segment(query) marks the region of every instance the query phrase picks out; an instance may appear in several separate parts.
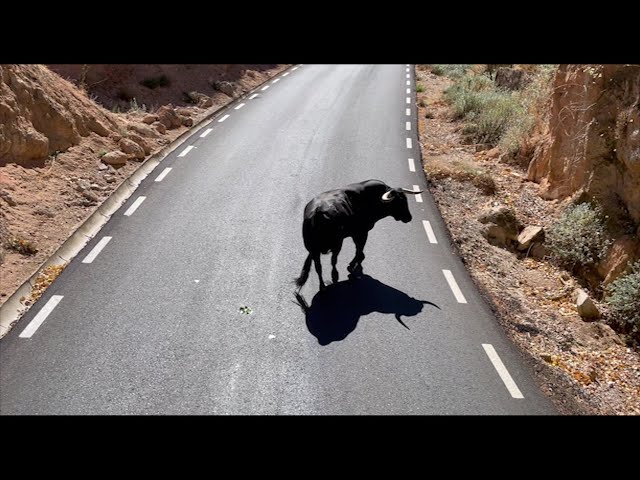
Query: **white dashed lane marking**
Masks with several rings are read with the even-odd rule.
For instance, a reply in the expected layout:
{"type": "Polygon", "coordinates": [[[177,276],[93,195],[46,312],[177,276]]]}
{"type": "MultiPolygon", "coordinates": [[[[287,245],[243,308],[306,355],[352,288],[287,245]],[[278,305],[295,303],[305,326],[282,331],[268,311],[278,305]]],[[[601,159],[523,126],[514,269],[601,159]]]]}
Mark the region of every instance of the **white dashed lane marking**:
{"type": "Polygon", "coordinates": [[[231,116],[228,114],[226,115],[225,115],[217,121],[220,123],[223,122],[228,118],[231,116]]]}
{"type": "Polygon", "coordinates": [[[135,201],[124,214],[126,216],[131,216],[137,209],[142,203],[146,198],[145,196],[140,196],[139,198],[135,200],[135,201]]]}
{"type": "Polygon", "coordinates": [[[408,161],[409,167],[409,169],[411,172],[415,172],[415,165],[414,160],[413,158],[409,158],[408,161]]]}
{"type": "Polygon", "coordinates": [[[234,108],[236,110],[237,110],[241,109],[244,105],[245,107],[245,103],[241,103],[234,108]]]}
{"type": "Polygon", "coordinates": [[[406,146],[409,150],[410,149],[412,148],[412,142],[411,138],[406,138],[406,146]]]}
{"type": "Polygon", "coordinates": [[[512,397],[518,399],[523,399],[524,397],[522,393],[511,376],[500,358],[494,348],[491,344],[481,344],[487,354],[493,365],[512,397]]]}
{"type": "Polygon", "coordinates": [[[155,179],[155,182],[161,182],[172,169],[173,168],[167,167],[169,168],[165,168],[161,174],[155,179]]]}
{"type": "Polygon", "coordinates": [[[443,273],[458,303],[467,303],[467,302],[450,270],[444,269],[443,273]]]}
{"type": "Polygon", "coordinates": [[[191,146],[187,146],[178,156],[179,157],[183,157],[187,155],[194,147],[195,146],[189,145],[191,146]]]}
{"type": "Polygon", "coordinates": [[[287,73],[283,74],[283,77],[285,77],[289,75],[291,73],[289,72],[285,72],[287,73]]]}
{"type": "Polygon", "coordinates": [[[65,296],[59,295],[53,295],[45,305],[27,326],[19,336],[21,338],[30,338],[37,330],[46,319],[48,316],[64,297],[65,296]]]}
{"type": "Polygon", "coordinates": [[[406,129],[407,131],[411,130],[411,122],[406,122],[406,129]]]}
{"type": "Polygon", "coordinates": [[[253,99],[257,97],[258,97],[259,94],[256,93],[252,95],[249,97],[249,99],[253,99]]]}
{"type": "Polygon", "coordinates": [[[274,84],[278,82],[279,81],[281,80],[278,78],[272,81],[273,85],[274,84]]]}
{"type": "Polygon", "coordinates": [[[203,132],[200,136],[200,138],[205,138],[213,129],[211,128],[209,128],[203,132]]]}
{"type": "Polygon", "coordinates": [[[263,91],[267,90],[270,86],[268,85],[265,86],[260,89],[263,91]]]}
{"type": "Polygon", "coordinates": [[[410,108],[407,108],[406,111],[406,116],[410,116],[411,115],[411,111],[410,108]]]}
{"type": "Polygon", "coordinates": [[[431,244],[436,244],[438,243],[433,230],[429,221],[423,220],[422,222],[427,236],[431,244]]]}
{"type": "MultiPolygon", "coordinates": [[[[421,203],[423,202],[422,195],[420,194],[415,194],[414,196],[417,203],[421,203]]],[[[418,191],[420,190],[418,185],[413,185],[413,191],[418,191]]]]}
{"type": "Polygon", "coordinates": [[[92,250],[82,261],[82,263],[89,264],[93,262],[93,261],[109,242],[113,238],[109,236],[105,236],[98,242],[92,250]]]}

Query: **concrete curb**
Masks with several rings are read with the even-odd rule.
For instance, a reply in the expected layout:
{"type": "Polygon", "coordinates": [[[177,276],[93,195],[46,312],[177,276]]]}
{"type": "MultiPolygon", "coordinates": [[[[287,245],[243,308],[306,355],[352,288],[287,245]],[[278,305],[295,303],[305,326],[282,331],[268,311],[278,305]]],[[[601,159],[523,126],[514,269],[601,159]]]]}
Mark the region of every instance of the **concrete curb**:
{"type": "Polygon", "coordinates": [[[96,209],[67,239],[49,258],[44,261],[28,279],[12,293],[0,308],[0,338],[6,335],[31,306],[27,306],[20,302],[21,297],[27,298],[30,296],[34,283],[42,271],[51,265],[67,265],[101,229],[115,212],[124,204],[142,182],[157,166],[160,162],[192,136],[199,129],[211,122],[213,118],[227,110],[244,99],[266,83],[280,76],[296,65],[292,65],[258,85],[248,92],[224,105],[209,112],[198,122],[181,134],[172,142],[153,153],[100,204],[96,209]]]}

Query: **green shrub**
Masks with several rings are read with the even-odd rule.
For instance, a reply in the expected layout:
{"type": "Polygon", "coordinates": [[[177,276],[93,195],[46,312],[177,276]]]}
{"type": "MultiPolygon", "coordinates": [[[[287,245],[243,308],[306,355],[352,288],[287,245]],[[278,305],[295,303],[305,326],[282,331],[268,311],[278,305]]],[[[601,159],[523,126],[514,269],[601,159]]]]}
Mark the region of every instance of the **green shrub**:
{"type": "Polygon", "coordinates": [[[436,64],[431,66],[431,72],[436,75],[441,76],[446,76],[455,79],[459,78],[465,75],[467,71],[471,66],[471,64],[436,64]]]}
{"type": "Polygon", "coordinates": [[[567,208],[559,219],[549,230],[546,243],[552,260],[571,271],[575,271],[579,267],[589,268],[594,267],[596,263],[606,255],[610,242],[606,234],[601,209],[592,206],[588,203],[581,203],[567,208]]]}
{"type": "Polygon", "coordinates": [[[630,334],[635,341],[640,342],[640,259],[632,267],[632,271],[628,274],[620,277],[610,284],[608,288],[608,297],[606,298],[614,324],[620,328],[623,332],[630,334]]]}
{"type": "Polygon", "coordinates": [[[23,255],[35,255],[38,251],[37,249],[31,241],[21,238],[16,237],[9,240],[6,246],[10,249],[14,250],[23,255]]]}
{"type": "Polygon", "coordinates": [[[164,74],[159,76],[147,78],[141,81],[140,84],[148,88],[153,89],[160,87],[166,86],[170,85],[170,81],[168,77],[164,74]]]}
{"type": "Polygon", "coordinates": [[[514,92],[513,95],[522,106],[520,113],[511,117],[506,129],[499,143],[500,148],[506,153],[514,154],[518,152],[525,139],[531,135],[534,126],[537,120],[542,116],[547,102],[551,94],[553,85],[552,83],[554,75],[557,69],[557,65],[538,65],[536,69],[532,73],[533,77],[531,82],[520,92],[514,92]]]}
{"type": "Polygon", "coordinates": [[[495,88],[494,82],[486,76],[470,74],[463,77],[445,91],[445,100],[452,104],[454,112],[454,118],[464,119],[468,122],[463,129],[463,133],[470,135],[471,139],[476,142],[496,145],[506,130],[512,118],[519,115],[523,108],[516,97],[509,92],[495,88]]]}
{"type": "Polygon", "coordinates": [[[425,91],[425,87],[421,84],[417,84],[416,88],[416,92],[419,93],[421,93],[425,91]]]}

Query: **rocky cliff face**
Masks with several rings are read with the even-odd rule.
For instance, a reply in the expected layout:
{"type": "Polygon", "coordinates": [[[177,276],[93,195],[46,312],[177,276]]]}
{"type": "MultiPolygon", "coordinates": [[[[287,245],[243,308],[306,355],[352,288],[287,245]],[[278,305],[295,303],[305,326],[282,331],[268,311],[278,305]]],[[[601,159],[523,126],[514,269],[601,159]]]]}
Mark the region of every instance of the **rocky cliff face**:
{"type": "Polygon", "coordinates": [[[537,148],[528,170],[529,179],[540,183],[543,197],[549,199],[563,199],[579,191],[601,200],[606,204],[621,203],[636,224],[640,223],[640,65],[561,65],[555,77],[550,113],[542,125],[543,142],[537,148]]]}
{"type": "Polygon", "coordinates": [[[75,87],[42,65],[0,65],[0,166],[10,163],[25,165],[42,160],[57,151],[63,151],[72,146],[80,143],[80,139],[94,132],[100,136],[105,137],[118,130],[118,120],[109,112],[98,106],[75,87]]]}

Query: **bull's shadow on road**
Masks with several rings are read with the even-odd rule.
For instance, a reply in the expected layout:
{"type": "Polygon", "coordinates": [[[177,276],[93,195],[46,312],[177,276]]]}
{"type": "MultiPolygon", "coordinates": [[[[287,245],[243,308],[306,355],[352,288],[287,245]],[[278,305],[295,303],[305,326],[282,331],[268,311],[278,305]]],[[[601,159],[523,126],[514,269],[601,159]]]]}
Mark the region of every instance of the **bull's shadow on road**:
{"type": "Polygon", "coordinates": [[[357,279],[352,279],[327,286],[325,290],[316,294],[309,306],[302,295],[296,293],[297,303],[305,313],[307,328],[317,338],[320,345],[327,345],[334,341],[344,340],[356,327],[360,318],[373,312],[393,314],[398,322],[408,329],[402,318],[414,316],[420,313],[425,305],[429,305],[439,309],[437,305],[428,301],[415,299],[403,292],[379,281],[365,274],[357,279]]]}

